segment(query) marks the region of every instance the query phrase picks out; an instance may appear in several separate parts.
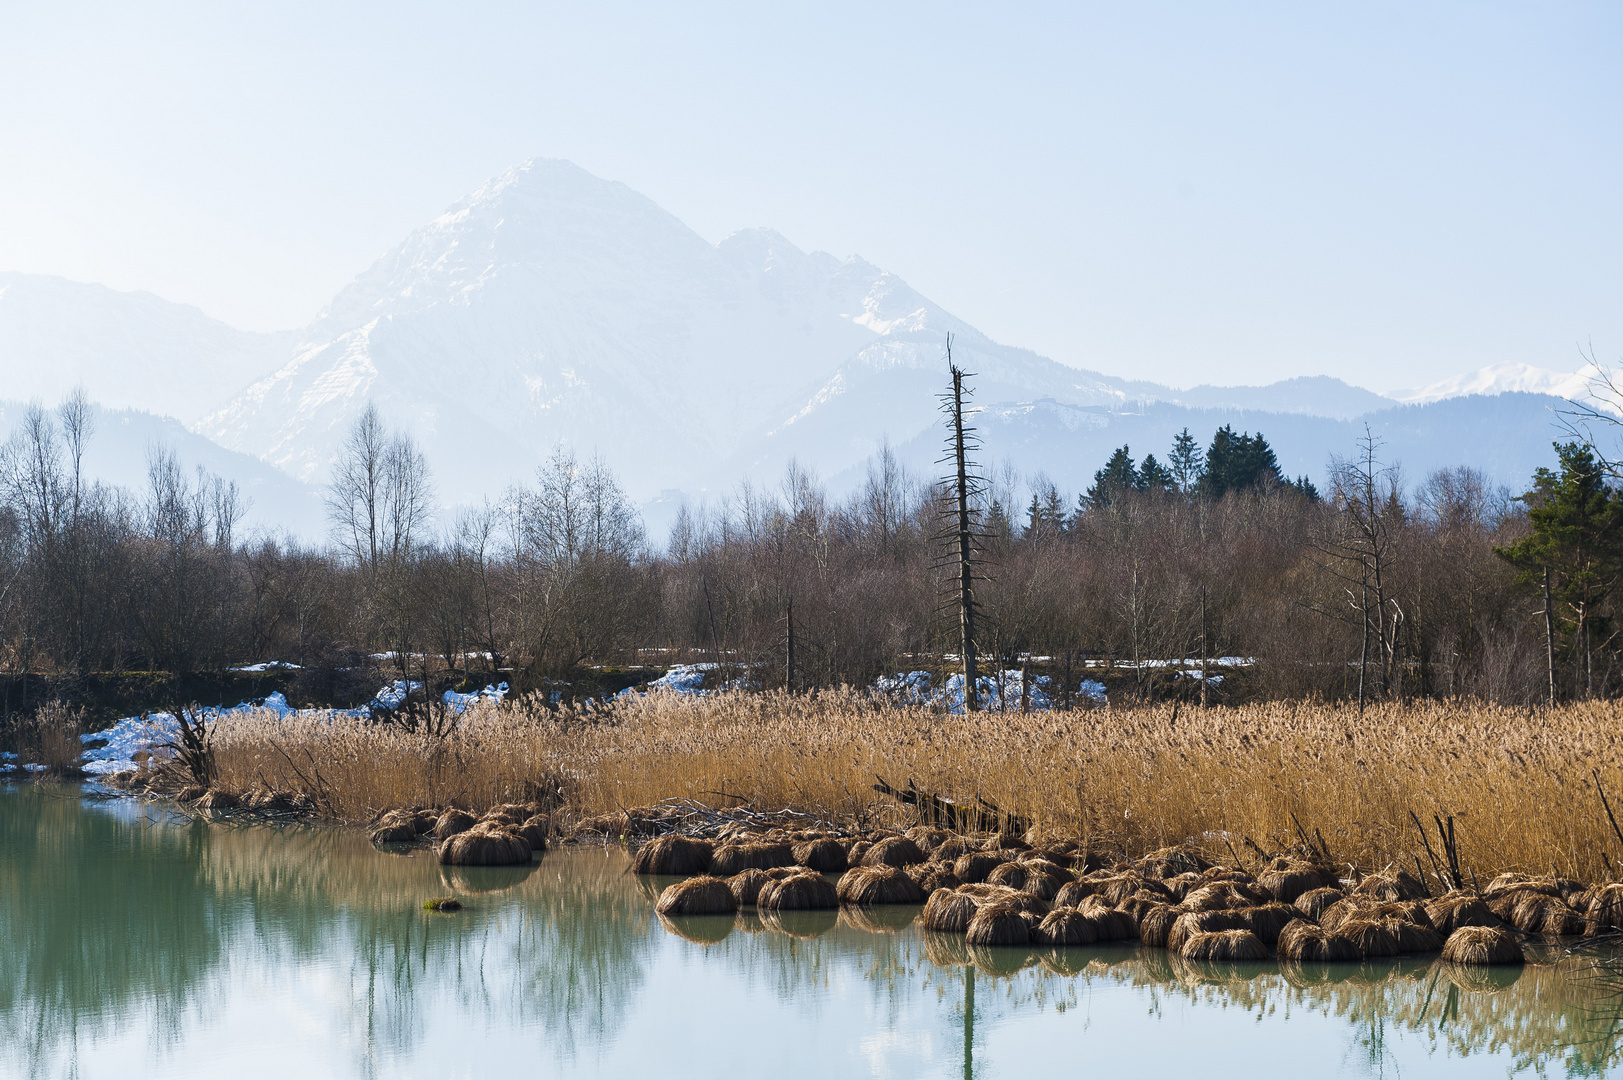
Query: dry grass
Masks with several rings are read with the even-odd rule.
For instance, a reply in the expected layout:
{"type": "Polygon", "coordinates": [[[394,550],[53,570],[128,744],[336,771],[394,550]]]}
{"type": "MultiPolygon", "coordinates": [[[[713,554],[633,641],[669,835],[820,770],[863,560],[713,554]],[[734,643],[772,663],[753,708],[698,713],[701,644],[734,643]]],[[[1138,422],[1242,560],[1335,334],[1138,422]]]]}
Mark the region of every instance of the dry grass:
{"type": "Polygon", "coordinates": [[[60,701],[52,701],[39,707],[33,715],[19,726],[19,760],[25,763],[43,765],[49,774],[62,775],[73,773],[77,768],[84,749],[79,737],[83,729],[82,710],[70,709],[60,701]]]}
{"type": "Polygon", "coordinates": [[[1228,861],[1226,838],[1245,859],[1254,857],[1243,838],[1275,851],[1297,841],[1293,817],[1308,831],[1318,830],[1337,859],[1374,870],[1422,851],[1409,813],[1453,815],[1463,864],[1483,881],[1502,871],[1551,872],[1589,880],[1612,879],[1601,853],[1623,857],[1589,774],[1597,768],[1616,806],[1623,798],[1623,709],[1603,702],[1530,712],[1477,705],[1385,706],[1367,711],[1311,704],[1274,704],[1206,711],[1157,707],[1068,713],[947,715],[874,703],[857,692],[795,696],[738,694],[698,699],[656,694],[601,713],[553,713],[523,703],[478,711],[450,738],[438,739],[347,722],[249,720],[221,730],[216,741],[223,786],[242,791],[262,785],[307,793],[335,818],[360,821],[389,806],[459,804],[475,808],[561,789],[566,811],[585,816],[677,797],[809,810],[841,819],[907,821],[907,813],[871,791],[875,775],[962,800],[979,795],[1034,818],[1038,829],[1137,854],[1193,839],[1228,861]]]}

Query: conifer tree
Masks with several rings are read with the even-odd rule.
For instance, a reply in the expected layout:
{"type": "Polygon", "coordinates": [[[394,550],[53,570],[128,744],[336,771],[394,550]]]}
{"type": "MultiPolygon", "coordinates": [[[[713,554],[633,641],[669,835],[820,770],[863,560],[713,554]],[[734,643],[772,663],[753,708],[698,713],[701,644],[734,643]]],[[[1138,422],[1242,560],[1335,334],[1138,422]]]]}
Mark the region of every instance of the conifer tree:
{"type": "Polygon", "coordinates": [[[1124,445],[1113,452],[1103,468],[1094,473],[1094,482],[1084,497],[1089,506],[1107,506],[1119,493],[1137,489],[1139,485],[1139,474],[1130,455],[1129,447],[1124,445]]]}
{"type": "Polygon", "coordinates": [[[1561,609],[1560,621],[1570,627],[1570,644],[1586,696],[1593,693],[1593,641],[1597,634],[1604,638],[1609,627],[1599,609],[1623,577],[1623,496],[1606,486],[1603,469],[1588,446],[1575,442],[1555,445],[1560,473],[1541,467],[1536,471],[1532,490],[1523,496],[1533,533],[1510,546],[1495,548],[1495,553],[1519,569],[1518,581],[1542,586],[1544,593],[1551,698],[1555,693],[1554,661],[1556,608],[1561,609]]]}
{"type": "Polygon", "coordinates": [[[1186,495],[1192,493],[1199,483],[1204,472],[1204,465],[1198,442],[1185,427],[1174,439],[1169,461],[1169,469],[1177,490],[1186,495]]]}
{"type": "Polygon", "coordinates": [[[1176,481],[1171,471],[1156,460],[1153,454],[1148,454],[1142,463],[1138,472],[1136,486],[1139,490],[1166,490],[1174,487],[1176,481]]]}
{"type": "Polygon", "coordinates": [[[1200,482],[1200,492],[1214,500],[1231,491],[1282,486],[1285,482],[1274,454],[1262,434],[1236,434],[1230,425],[1225,425],[1216,432],[1206,455],[1204,472],[1200,482]]]}

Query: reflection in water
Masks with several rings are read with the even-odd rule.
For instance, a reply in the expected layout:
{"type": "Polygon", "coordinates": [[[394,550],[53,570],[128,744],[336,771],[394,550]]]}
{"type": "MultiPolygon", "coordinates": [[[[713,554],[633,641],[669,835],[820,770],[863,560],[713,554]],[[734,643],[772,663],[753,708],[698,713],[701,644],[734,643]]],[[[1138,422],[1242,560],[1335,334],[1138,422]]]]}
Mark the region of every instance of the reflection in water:
{"type": "Polygon", "coordinates": [[[1496,1055],[1499,1069],[1601,1074],[1620,1066],[1618,1024],[1581,961],[1550,953],[1524,969],[1458,969],[1427,959],[1364,965],[1194,964],[1128,944],[1064,950],[984,949],[916,926],[917,907],[657,919],[651,905],[664,882],[634,878],[619,850],[562,850],[524,868],[440,868],[429,853],[382,854],[353,832],[303,827],[234,827],[162,812],[128,800],[87,804],[73,788],[0,788],[0,1041],[0,1075],[86,1075],[85,1058],[123,1044],[153,1067],[212,1040],[232,1041],[268,997],[320,993],[334,1073],[466,1072],[469,1039],[510,1047],[518,1061],[551,1061],[555,1071],[607,1072],[640,1065],[662,1073],[705,1070],[703,1055],[660,1057],[668,1016],[702,1024],[707,1004],[763,1053],[797,1039],[845,1037],[850,1060],[832,1071],[974,1076],[1024,1055],[1050,1053],[1049,1065],[1070,1060],[1081,1036],[1093,1052],[1124,1028],[1143,1045],[1169,1041],[1157,1024],[1224,1023],[1257,1039],[1265,1021],[1342,1033],[1323,1064],[1383,1075],[1401,1060],[1496,1055]],[[425,898],[455,892],[468,909],[446,917],[421,910],[425,898]],[[1126,1011],[1098,1022],[1119,999],[1126,1011]]]}

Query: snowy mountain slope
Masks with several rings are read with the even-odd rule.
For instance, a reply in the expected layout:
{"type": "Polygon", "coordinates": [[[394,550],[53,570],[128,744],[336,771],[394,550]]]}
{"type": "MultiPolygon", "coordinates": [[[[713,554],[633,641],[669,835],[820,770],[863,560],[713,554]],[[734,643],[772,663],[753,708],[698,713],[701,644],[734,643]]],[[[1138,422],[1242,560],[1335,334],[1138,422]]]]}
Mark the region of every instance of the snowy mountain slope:
{"type": "Polygon", "coordinates": [[[1265,386],[1220,386],[1202,385],[1186,390],[1152,395],[1156,400],[1197,409],[1235,409],[1280,413],[1297,413],[1345,419],[1351,419],[1369,412],[1391,407],[1396,400],[1327,376],[1306,376],[1284,380],[1265,386]]]}
{"type": "MultiPolygon", "coordinates": [[[[1080,489],[1117,444],[1164,453],[1172,432],[1186,424],[1203,439],[1222,421],[1269,434],[1287,470],[1321,480],[1327,454],[1346,451],[1362,417],[1393,427],[1394,453],[1414,469],[1473,461],[1514,487],[1552,437],[1546,405],[1480,396],[1510,389],[1581,393],[1583,377],[1506,364],[1403,395],[1423,408],[1393,411],[1390,399],[1327,377],[1302,377],[1263,387],[1171,388],[1079,370],[992,340],[866,260],[803,251],[770,229],[746,229],[713,246],[644,196],[564,162],[536,159],[495,178],[407,238],[343,290],[308,328],[276,336],[241,334],[192,310],[151,297],[26,275],[0,275],[0,366],[13,396],[54,399],[81,380],[95,399],[191,418],[193,431],[224,448],[217,471],[240,478],[243,455],[257,460],[260,515],[283,506],[301,536],[320,535],[309,492],[325,482],[336,445],[368,399],[423,443],[443,505],[467,503],[529,476],[559,440],[606,457],[635,498],[672,514],[683,498],[731,488],[745,475],[775,481],[791,456],[841,486],[883,440],[914,448],[926,473],[936,454],[945,339],[972,379],[990,451],[1080,489]]],[[[145,449],[132,441],[115,467],[141,480],[145,449]]]]}
{"type": "Polygon", "coordinates": [[[1471,395],[1489,396],[1504,393],[1525,393],[1549,395],[1570,400],[1592,400],[1592,385],[1600,370],[1596,365],[1587,364],[1575,372],[1562,372],[1523,363],[1507,362],[1489,366],[1422,387],[1390,392],[1387,397],[1408,404],[1418,404],[1471,395]]]}
{"type": "MultiPolygon", "coordinates": [[[[93,431],[86,448],[85,465],[87,475],[103,483],[122,487],[141,497],[148,489],[148,451],[157,445],[171,450],[189,477],[197,466],[236,483],[250,502],[240,532],[289,533],[307,542],[319,540],[327,532],[320,491],[300,483],[255,457],[230,451],[188,430],[175,419],[132,409],[108,409],[97,406],[93,412],[93,431]]],[[[22,402],[0,400],[0,438],[10,437],[26,406],[22,402]]]]}
{"type": "Polygon", "coordinates": [[[219,405],[270,366],[286,343],[282,336],[246,333],[209,318],[195,308],[174,304],[147,293],[118,291],[47,276],[0,272],[0,373],[8,397],[54,403],[77,385],[83,385],[91,398],[192,422],[219,405]]]}
{"type": "MultiPolygon", "coordinates": [[[[1380,442],[1378,457],[1384,464],[1399,466],[1410,490],[1436,469],[1469,464],[1514,493],[1525,490],[1536,467],[1554,465],[1552,442],[1567,438],[1558,415],[1564,400],[1545,395],[1508,392],[1494,397],[1469,396],[1416,405],[1394,406],[1347,419],[1240,409],[1199,409],[1159,402],[1127,412],[1070,405],[1052,400],[992,404],[974,417],[984,446],[980,461],[989,474],[997,474],[1005,461],[1027,478],[1042,473],[1063,492],[1082,493],[1116,446],[1128,445],[1136,462],[1150,452],[1165,463],[1174,436],[1186,427],[1204,448],[1220,425],[1267,436],[1283,472],[1324,485],[1331,456],[1351,457],[1367,428],[1380,442]]],[[[927,432],[896,449],[900,461],[921,476],[939,473],[943,431],[927,432]]],[[[855,486],[861,478],[861,469],[831,479],[837,487],[855,486]]]]}
{"type": "Polygon", "coordinates": [[[558,439],[605,455],[637,493],[731,483],[743,467],[775,468],[791,453],[828,472],[858,461],[882,435],[905,439],[932,422],[946,332],[957,334],[959,352],[986,390],[999,396],[1061,394],[1071,401],[1119,404],[1130,399],[1126,384],[993,343],[889,274],[859,259],[803,252],[770,230],[747,230],[713,246],[640,194],[562,162],[534,160],[499,177],[411,236],[348,287],[299,338],[290,360],[199,423],[200,433],[312,481],[324,478],[336,441],[368,398],[421,438],[445,490],[466,498],[527,474],[558,439]]]}

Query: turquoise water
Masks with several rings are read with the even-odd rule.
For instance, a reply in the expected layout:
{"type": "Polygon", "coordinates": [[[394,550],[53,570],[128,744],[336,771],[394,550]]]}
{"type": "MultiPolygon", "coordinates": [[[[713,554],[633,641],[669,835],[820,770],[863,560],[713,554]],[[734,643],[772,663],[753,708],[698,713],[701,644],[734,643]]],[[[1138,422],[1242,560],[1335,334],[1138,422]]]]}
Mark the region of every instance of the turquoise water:
{"type": "Polygon", "coordinates": [[[76,786],[0,786],[0,1077],[264,1077],[705,1076],[745,1069],[767,1076],[1003,1077],[1150,1068],[1154,1074],[1439,1077],[1623,1074],[1623,1028],[1586,964],[1550,951],[1519,972],[1455,976],[1423,960],[1285,974],[1276,964],[1199,969],[1132,945],[1041,955],[1004,950],[966,955],[960,939],[935,939],[910,922],[917,909],[804,916],[770,928],[752,915],[665,925],[652,912],[652,884],[630,876],[621,850],[561,850],[522,870],[444,871],[426,854],[384,854],[347,829],[231,825],[179,816],[153,803],[86,798],[76,786]],[[424,912],[421,901],[456,892],[469,906],[453,916],[424,912]]]}

